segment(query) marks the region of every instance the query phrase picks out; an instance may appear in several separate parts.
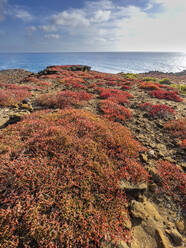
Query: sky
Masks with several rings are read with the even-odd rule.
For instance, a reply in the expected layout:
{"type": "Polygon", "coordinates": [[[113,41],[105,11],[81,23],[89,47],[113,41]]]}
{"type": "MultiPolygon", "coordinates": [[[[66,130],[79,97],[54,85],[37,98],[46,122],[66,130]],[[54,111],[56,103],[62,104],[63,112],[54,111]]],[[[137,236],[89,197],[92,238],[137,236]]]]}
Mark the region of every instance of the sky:
{"type": "Polygon", "coordinates": [[[85,52],[140,51],[175,51],[186,52],[186,0],[0,0],[0,52],[85,52]]]}

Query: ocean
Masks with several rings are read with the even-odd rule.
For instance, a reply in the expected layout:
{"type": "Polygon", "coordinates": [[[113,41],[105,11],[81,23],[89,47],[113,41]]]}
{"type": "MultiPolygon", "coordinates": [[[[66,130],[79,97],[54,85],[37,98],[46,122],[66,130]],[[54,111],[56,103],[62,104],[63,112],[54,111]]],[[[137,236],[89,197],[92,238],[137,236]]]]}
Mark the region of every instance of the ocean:
{"type": "Polygon", "coordinates": [[[38,72],[50,65],[61,65],[80,64],[92,66],[92,70],[95,70],[103,72],[112,73],[126,72],[139,73],[152,71],[171,72],[179,72],[186,69],[186,53],[170,52],[63,52],[61,53],[0,53],[0,70],[12,69],[19,68],[27,70],[33,72],[38,72]]]}

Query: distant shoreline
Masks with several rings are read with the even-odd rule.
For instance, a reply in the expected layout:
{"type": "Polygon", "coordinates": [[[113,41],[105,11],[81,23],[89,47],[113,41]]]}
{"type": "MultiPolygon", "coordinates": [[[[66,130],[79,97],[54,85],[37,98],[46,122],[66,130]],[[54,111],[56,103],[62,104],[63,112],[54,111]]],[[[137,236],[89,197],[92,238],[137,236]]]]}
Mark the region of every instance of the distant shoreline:
{"type": "MultiPolygon", "coordinates": [[[[139,75],[145,74],[146,75],[152,74],[156,75],[154,74],[159,75],[164,75],[168,74],[166,75],[182,76],[186,75],[186,70],[183,70],[179,72],[170,72],[154,71],[141,72],[137,73],[131,72],[131,73],[139,75]]],[[[7,72],[20,71],[25,72],[23,71],[35,74],[39,73],[41,71],[35,72],[34,72],[27,70],[19,68],[13,68],[11,69],[6,69],[0,70],[0,74],[2,72],[7,72]]],[[[110,73],[113,74],[127,73],[129,72],[122,71],[118,73],[110,73]]],[[[92,71],[96,71],[98,70],[94,70],[92,71]]],[[[101,72],[100,70],[99,72],[101,72]]],[[[104,71],[103,73],[105,73],[104,71]]]]}
{"type": "Polygon", "coordinates": [[[36,73],[43,70],[48,66],[53,65],[62,65],[83,64],[91,66],[93,70],[101,72],[108,73],[116,74],[121,72],[138,74],[141,73],[147,73],[155,71],[166,73],[179,73],[186,69],[186,54],[179,52],[134,52],[77,52],[35,53],[0,53],[0,70],[5,70],[13,68],[18,68],[26,70],[31,72],[36,73]]]}

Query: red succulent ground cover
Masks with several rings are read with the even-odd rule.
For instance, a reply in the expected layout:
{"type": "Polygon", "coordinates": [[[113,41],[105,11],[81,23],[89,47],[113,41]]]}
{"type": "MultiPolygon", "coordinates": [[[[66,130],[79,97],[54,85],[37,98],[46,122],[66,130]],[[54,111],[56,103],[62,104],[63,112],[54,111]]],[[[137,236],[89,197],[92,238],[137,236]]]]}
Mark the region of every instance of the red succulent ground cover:
{"type": "Polygon", "coordinates": [[[2,88],[16,90],[29,90],[27,91],[33,90],[33,87],[32,86],[24,85],[20,85],[5,83],[0,83],[0,87],[2,88]]]}
{"type": "Polygon", "coordinates": [[[37,78],[32,76],[33,77],[30,77],[26,78],[26,82],[31,83],[35,83],[33,84],[39,87],[46,86],[50,86],[53,84],[50,82],[43,81],[37,78]]]}
{"type": "Polygon", "coordinates": [[[181,204],[181,205],[184,204],[185,199],[184,198],[186,194],[186,180],[183,173],[176,165],[171,163],[167,161],[159,160],[157,170],[160,177],[162,186],[161,190],[166,192],[173,196],[173,198],[181,204]]]}
{"type": "Polygon", "coordinates": [[[124,223],[129,217],[126,206],[127,199],[124,191],[118,188],[118,183],[122,179],[135,183],[148,181],[148,174],[138,161],[139,151],[145,151],[144,147],[131,137],[130,131],[119,123],[115,123],[102,119],[98,116],[82,110],[66,109],[51,113],[49,110],[36,112],[26,117],[21,121],[0,131],[0,141],[1,164],[0,171],[2,176],[1,180],[3,187],[1,191],[0,230],[2,248],[13,247],[52,247],[56,248],[65,247],[99,247],[100,239],[107,240],[121,238],[126,241],[130,238],[130,234],[124,223]]]}
{"type": "Polygon", "coordinates": [[[87,88],[85,84],[85,82],[82,78],[74,77],[76,78],[72,77],[64,77],[61,81],[60,79],[60,83],[66,84],[65,85],[69,88],[82,89],[86,89],[87,88]]]}
{"type": "Polygon", "coordinates": [[[84,104],[87,101],[95,97],[91,94],[84,91],[79,92],[75,91],[65,90],[66,91],[62,91],[54,95],[55,94],[42,94],[37,100],[38,104],[42,106],[46,106],[52,108],[63,108],[72,106],[76,106],[84,104]]]}
{"type": "Polygon", "coordinates": [[[182,141],[180,145],[182,149],[186,149],[186,139],[182,140],[182,141]]]}
{"type": "Polygon", "coordinates": [[[28,97],[30,97],[31,93],[28,90],[24,89],[0,89],[0,106],[12,106],[22,102],[22,100],[28,97]]]}
{"type": "Polygon", "coordinates": [[[186,137],[186,118],[180,118],[182,119],[172,120],[167,122],[164,127],[165,129],[169,130],[174,137],[179,137],[185,139],[186,137]]]}
{"type": "Polygon", "coordinates": [[[131,119],[132,117],[131,111],[123,106],[120,105],[108,99],[106,100],[104,100],[100,101],[99,107],[102,112],[103,112],[104,116],[110,120],[115,121],[121,121],[125,122],[127,118],[128,119],[131,119]]]}
{"type": "Polygon", "coordinates": [[[186,147],[186,143],[185,138],[186,140],[186,118],[180,118],[182,119],[173,120],[166,123],[164,127],[165,129],[169,130],[172,136],[177,138],[181,139],[181,145],[180,143],[181,148],[185,149],[186,147]]]}
{"type": "Polygon", "coordinates": [[[153,117],[157,117],[161,118],[168,117],[168,116],[173,115],[175,114],[175,110],[169,106],[168,106],[164,104],[160,104],[154,105],[150,103],[144,103],[140,105],[140,108],[144,110],[148,111],[148,114],[153,117]]]}
{"type": "Polygon", "coordinates": [[[184,100],[183,99],[179,97],[177,92],[176,91],[172,91],[158,90],[152,90],[154,91],[150,91],[149,94],[150,96],[155,97],[159,99],[164,99],[171,100],[176,102],[180,102],[184,100]]]}
{"type": "Polygon", "coordinates": [[[160,85],[158,83],[146,82],[141,82],[140,84],[139,82],[140,88],[147,90],[159,90],[160,89],[160,85]]]}
{"type": "Polygon", "coordinates": [[[178,92],[178,90],[170,86],[166,85],[159,84],[159,87],[162,88],[173,91],[178,92]]]}
{"type": "Polygon", "coordinates": [[[93,76],[93,79],[104,80],[105,80],[105,83],[111,86],[120,86],[124,84],[128,83],[132,84],[133,83],[124,79],[119,75],[104,73],[99,72],[95,71],[91,71],[90,74],[91,75],[93,76]]]}
{"type": "Polygon", "coordinates": [[[50,74],[48,75],[44,75],[40,78],[45,79],[57,79],[61,78],[60,74],[50,74]]]}
{"type": "Polygon", "coordinates": [[[126,85],[122,85],[121,89],[123,90],[127,90],[132,88],[131,87],[126,85]]]}
{"type": "Polygon", "coordinates": [[[119,103],[127,103],[128,105],[129,101],[128,99],[133,98],[132,94],[131,94],[128,92],[120,90],[107,88],[98,88],[99,93],[100,97],[100,98],[105,99],[107,99],[114,102],[119,103]]]}

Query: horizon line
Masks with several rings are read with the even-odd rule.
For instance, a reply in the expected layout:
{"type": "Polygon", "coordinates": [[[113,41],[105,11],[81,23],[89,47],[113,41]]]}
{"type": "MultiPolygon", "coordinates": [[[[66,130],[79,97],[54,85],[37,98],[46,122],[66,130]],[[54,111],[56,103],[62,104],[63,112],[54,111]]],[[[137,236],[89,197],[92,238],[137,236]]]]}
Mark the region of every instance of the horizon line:
{"type": "Polygon", "coordinates": [[[186,53],[186,51],[149,51],[151,50],[143,51],[137,51],[139,50],[135,51],[130,50],[128,51],[43,51],[45,52],[39,51],[20,51],[16,52],[4,51],[0,51],[0,54],[15,54],[19,53],[20,55],[20,53],[37,54],[41,53],[45,54],[50,53],[186,53]]]}

